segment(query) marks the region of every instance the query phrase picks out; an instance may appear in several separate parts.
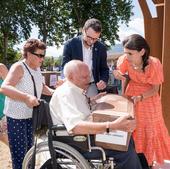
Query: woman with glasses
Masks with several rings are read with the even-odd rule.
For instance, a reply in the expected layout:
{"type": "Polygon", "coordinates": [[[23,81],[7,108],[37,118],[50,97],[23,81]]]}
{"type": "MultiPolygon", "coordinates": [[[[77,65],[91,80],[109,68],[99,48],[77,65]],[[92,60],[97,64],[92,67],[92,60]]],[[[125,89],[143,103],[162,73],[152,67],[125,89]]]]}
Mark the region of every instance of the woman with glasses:
{"type": "Polygon", "coordinates": [[[41,66],[45,56],[46,46],[44,43],[36,39],[31,39],[26,42],[23,48],[23,60],[19,61],[12,65],[7,76],[2,85],[2,92],[7,96],[5,102],[4,114],[6,115],[7,119],[7,125],[9,144],[11,153],[13,169],[22,169],[22,162],[26,153],[31,147],[33,144],[33,140],[32,115],[33,107],[39,105],[38,99],[40,99],[41,94],[52,95],[53,90],[49,88],[44,84],[43,80],[43,76],[41,75],[40,66],[41,66]],[[36,98],[34,90],[34,85],[33,81],[34,79],[37,96],[36,98]]]}
{"type": "Polygon", "coordinates": [[[154,160],[155,161],[162,164],[165,159],[170,160],[170,138],[166,127],[164,121],[162,113],[162,109],[161,100],[159,94],[159,88],[163,81],[163,70],[162,66],[160,62],[157,58],[150,56],[150,48],[148,44],[145,39],[141,36],[137,34],[132,34],[134,35],[129,36],[123,41],[124,51],[124,55],[119,58],[117,65],[117,69],[113,72],[116,78],[124,80],[125,76],[121,76],[128,73],[130,80],[125,91],[125,95],[131,98],[134,103],[135,113],[137,124],[136,130],[134,131],[133,136],[135,142],[135,146],[138,153],[144,153],[149,164],[151,166],[154,160]]]}

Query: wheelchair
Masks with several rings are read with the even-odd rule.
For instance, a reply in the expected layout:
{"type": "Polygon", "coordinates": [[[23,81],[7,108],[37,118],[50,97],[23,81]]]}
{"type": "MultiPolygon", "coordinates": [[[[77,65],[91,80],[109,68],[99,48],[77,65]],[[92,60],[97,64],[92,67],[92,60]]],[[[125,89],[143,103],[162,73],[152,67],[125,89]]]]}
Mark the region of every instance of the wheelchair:
{"type": "MultiPolygon", "coordinates": [[[[78,135],[70,136],[67,132],[65,126],[62,125],[52,126],[52,140],[54,149],[56,153],[56,157],[57,167],[59,169],[114,169],[115,165],[113,157],[107,157],[103,148],[95,146],[94,145],[94,139],[91,139],[95,136],[87,135],[78,135]],[[97,151],[99,153],[97,153],[99,157],[97,157],[87,156],[93,153],[93,151],[97,151]]],[[[51,159],[49,149],[47,136],[43,138],[43,140],[38,143],[37,142],[36,151],[36,164],[35,169],[50,169],[53,167],[44,167],[51,159]]],[[[34,145],[27,153],[23,161],[23,164],[22,169],[29,169],[32,157],[34,150],[34,145]]]]}

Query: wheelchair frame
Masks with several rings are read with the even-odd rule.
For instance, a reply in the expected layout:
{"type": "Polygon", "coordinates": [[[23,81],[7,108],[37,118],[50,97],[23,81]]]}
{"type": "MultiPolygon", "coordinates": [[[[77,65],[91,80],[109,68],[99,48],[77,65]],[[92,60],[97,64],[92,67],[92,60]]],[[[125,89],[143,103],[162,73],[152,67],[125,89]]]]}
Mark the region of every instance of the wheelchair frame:
{"type": "MultiPolygon", "coordinates": [[[[91,145],[90,135],[87,135],[87,138],[88,150],[87,150],[89,153],[95,150],[99,150],[100,151],[102,155],[101,159],[87,159],[74,148],[68,144],[59,141],[53,141],[53,146],[56,153],[57,168],[62,169],[114,169],[115,164],[114,161],[113,157],[107,159],[104,149],[100,147],[94,146],[91,145]]],[[[46,141],[39,142],[36,147],[36,154],[40,159],[42,155],[44,157],[38,161],[36,169],[37,168],[38,169],[41,165],[40,161],[44,160],[44,162],[42,162],[42,166],[46,161],[50,159],[50,155],[49,151],[48,140],[44,140],[46,141]],[[38,163],[40,163],[40,166],[39,165],[38,163]],[[44,155],[45,153],[45,158],[44,155]]],[[[57,137],[61,136],[66,137],[64,136],[69,136],[65,128],[66,127],[62,125],[52,126],[53,135],[55,138],[57,140],[57,137]]],[[[29,165],[34,151],[34,145],[27,153],[23,161],[23,164],[22,169],[29,169],[29,165]]],[[[44,138],[47,139],[47,138],[48,137],[44,138]]]]}

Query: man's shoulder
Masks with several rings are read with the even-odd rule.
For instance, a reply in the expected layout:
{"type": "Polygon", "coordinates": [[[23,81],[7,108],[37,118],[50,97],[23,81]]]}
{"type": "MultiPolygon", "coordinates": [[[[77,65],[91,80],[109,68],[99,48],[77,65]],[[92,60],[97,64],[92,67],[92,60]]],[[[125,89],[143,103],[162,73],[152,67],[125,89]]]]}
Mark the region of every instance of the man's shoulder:
{"type": "Polygon", "coordinates": [[[74,37],[66,41],[65,45],[70,44],[76,44],[81,42],[81,36],[76,36],[78,37],[74,37]]]}
{"type": "Polygon", "coordinates": [[[106,46],[103,42],[99,41],[96,41],[95,46],[102,47],[102,48],[106,48],[106,46]]]}
{"type": "Polygon", "coordinates": [[[106,45],[103,43],[99,41],[96,42],[94,47],[96,47],[106,50],[106,45]]]}
{"type": "Polygon", "coordinates": [[[67,80],[66,82],[65,82],[60,86],[56,89],[56,94],[61,97],[62,97],[66,96],[70,94],[71,91],[72,93],[72,88],[67,80]]]}

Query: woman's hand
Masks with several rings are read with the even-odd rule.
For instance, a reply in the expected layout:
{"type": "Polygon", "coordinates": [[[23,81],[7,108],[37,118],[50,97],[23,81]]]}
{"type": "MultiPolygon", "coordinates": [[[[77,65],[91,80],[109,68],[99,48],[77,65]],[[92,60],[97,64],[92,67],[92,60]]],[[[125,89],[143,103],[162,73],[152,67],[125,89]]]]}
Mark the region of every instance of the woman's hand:
{"type": "Polygon", "coordinates": [[[27,93],[25,100],[26,105],[31,108],[32,108],[39,105],[40,104],[38,100],[35,96],[28,94],[27,93]]]}
{"type": "Polygon", "coordinates": [[[123,75],[119,70],[113,70],[113,72],[112,72],[115,78],[121,80],[126,80],[126,79],[123,75]]]}
{"type": "Polygon", "coordinates": [[[137,95],[139,96],[132,96],[131,99],[133,102],[135,104],[140,101],[142,101],[143,97],[142,95],[137,95]]]}
{"type": "Polygon", "coordinates": [[[61,79],[57,81],[56,84],[55,88],[56,88],[62,85],[66,80],[64,78],[63,80],[61,79]]]}

